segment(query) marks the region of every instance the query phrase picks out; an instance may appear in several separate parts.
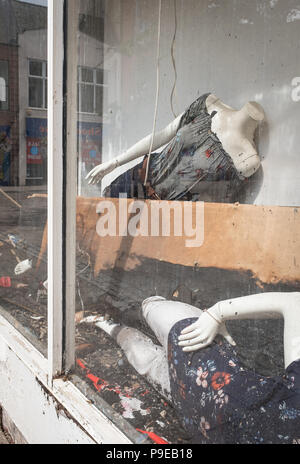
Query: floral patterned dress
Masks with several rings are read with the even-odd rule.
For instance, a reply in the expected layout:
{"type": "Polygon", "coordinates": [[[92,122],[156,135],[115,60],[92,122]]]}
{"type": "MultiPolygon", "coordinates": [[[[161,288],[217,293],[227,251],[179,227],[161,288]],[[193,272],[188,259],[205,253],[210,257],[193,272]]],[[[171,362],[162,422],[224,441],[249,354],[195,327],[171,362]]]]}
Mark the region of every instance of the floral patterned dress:
{"type": "MultiPolygon", "coordinates": [[[[215,113],[211,115],[207,112],[206,103],[207,97],[211,94],[207,93],[203,95],[190,105],[182,117],[176,134],[167,146],[159,153],[151,153],[148,179],[157,197],[162,200],[181,200],[223,202],[233,202],[238,201],[239,192],[244,184],[245,179],[236,169],[230,156],[224,149],[217,135],[211,131],[213,117],[215,113]]],[[[119,193],[126,193],[128,197],[147,198],[147,193],[139,174],[143,167],[143,161],[118,177],[104,190],[104,197],[119,197],[119,193]]]]}
{"type": "Polygon", "coordinates": [[[177,410],[180,418],[191,439],[191,443],[210,444],[300,444],[300,360],[291,363],[285,371],[285,376],[271,377],[263,376],[244,368],[237,358],[236,352],[229,343],[219,337],[209,346],[192,354],[183,352],[177,341],[178,336],[183,329],[198,319],[190,318],[178,322],[171,330],[169,335],[168,354],[171,390],[174,406],[177,410]]]}

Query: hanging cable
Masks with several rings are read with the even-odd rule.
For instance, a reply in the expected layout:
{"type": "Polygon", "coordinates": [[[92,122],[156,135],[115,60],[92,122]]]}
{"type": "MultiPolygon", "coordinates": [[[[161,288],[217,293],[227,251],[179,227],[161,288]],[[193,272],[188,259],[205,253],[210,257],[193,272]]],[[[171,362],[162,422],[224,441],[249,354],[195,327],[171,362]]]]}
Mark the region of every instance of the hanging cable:
{"type": "Polygon", "coordinates": [[[156,92],[155,107],[154,114],[153,127],[151,141],[148,155],[144,185],[146,186],[148,179],[149,168],[150,160],[151,155],[154,141],[154,137],[156,128],[157,114],[159,94],[160,80],[160,69],[159,65],[160,57],[160,47],[161,25],[161,18],[162,0],[159,0],[159,4],[158,25],[157,50],[157,55],[156,78],[156,92]]]}
{"type": "Polygon", "coordinates": [[[177,31],[177,15],[176,0],[174,0],[174,23],[175,21],[174,33],[171,46],[171,53],[172,61],[174,72],[175,80],[174,78],[174,83],[171,94],[170,99],[170,101],[172,112],[176,119],[177,115],[174,110],[173,99],[175,94],[177,81],[177,72],[175,58],[174,53],[174,49],[177,31]]]}

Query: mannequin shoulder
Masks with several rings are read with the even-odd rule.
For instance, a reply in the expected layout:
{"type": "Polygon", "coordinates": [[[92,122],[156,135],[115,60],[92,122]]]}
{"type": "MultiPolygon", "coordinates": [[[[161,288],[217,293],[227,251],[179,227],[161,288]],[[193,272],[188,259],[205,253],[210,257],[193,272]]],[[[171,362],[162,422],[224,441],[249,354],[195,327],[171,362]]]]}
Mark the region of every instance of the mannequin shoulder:
{"type": "Polygon", "coordinates": [[[253,120],[258,122],[258,123],[262,122],[265,118],[265,114],[264,110],[260,104],[256,102],[252,101],[246,103],[245,107],[249,115],[253,120]]]}
{"type": "Polygon", "coordinates": [[[229,110],[233,110],[234,112],[234,109],[220,100],[215,94],[209,94],[206,100],[206,107],[209,114],[210,114],[214,111],[218,111],[226,109],[229,110]]]}
{"type": "Polygon", "coordinates": [[[219,99],[215,94],[209,94],[206,100],[206,105],[208,113],[211,114],[212,110],[213,112],[216,105],[217,105],[220,100],[219,99]]]}

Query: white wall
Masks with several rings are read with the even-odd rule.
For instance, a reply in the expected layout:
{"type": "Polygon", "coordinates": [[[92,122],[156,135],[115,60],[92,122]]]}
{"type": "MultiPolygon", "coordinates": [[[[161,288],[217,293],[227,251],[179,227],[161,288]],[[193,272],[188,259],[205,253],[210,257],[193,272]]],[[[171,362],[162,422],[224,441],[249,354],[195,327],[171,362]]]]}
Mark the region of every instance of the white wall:
{"type": "MultiPolygon", "coordinates": [[[[264,107],[268,121],[259,129],[258,144],[263,166],[263,173],[258,173],[246,201],[250,203],[281,205],[300,205],[300,133],[299,129],[300,103],[292,100],[292,79],[300,75],[300,50],[299,33],[300,6],[298,0],[176,0],[178,24],[175,45],[175,58],[178,77],[176,89],[175,108],[178,115],[200,95],[212,91],[226,103],[238,109],[247,101],[256,100],[264,107]]],[[[156,77],[156,53],[158,0],[111,0],[106,3],[106,17],[105,39],[107,56],[117,55],[121,63],[119,74],[119,90],[123,97],[115,96],[113,108],[116,119],[111,130],[115,131],[119,124],[118,135],[114,132],[113,141],[108,127],[105,138],[104,158],[113,157],[152,131],[156,77]]],[[[174,29],[174,0],[162,0],[162,14],[160,95],[157,128],[161,128],[173,118],[170,102],[170,96],[174,81],[174,74],[170,52],[174,29]]],[[[103,186],[116,176],[117,172],[105,179],[103,186]]]]}

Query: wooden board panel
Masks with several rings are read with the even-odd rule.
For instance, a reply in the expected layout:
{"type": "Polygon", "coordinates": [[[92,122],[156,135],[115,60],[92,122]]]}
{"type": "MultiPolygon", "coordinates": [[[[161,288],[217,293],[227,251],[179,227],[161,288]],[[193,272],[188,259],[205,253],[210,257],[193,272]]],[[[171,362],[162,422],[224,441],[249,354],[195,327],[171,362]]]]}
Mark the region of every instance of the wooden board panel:
{"type": "MultiPolygon", "coordinates": [[[[300,212],[298,208],[290,207],[269,207],[249,205],[205,203],[204,208],[204,241],[202,246],[190,248],[186,247],[186,240],[190,238],[185,235],[178,237],[173,234],[173,217],[171,213],[171,237],[115,236],[99,237],[96,228],[99,216],[96,212],[97,205],[105,199],[97,198],[85,198],[79,197],[77,201],[77,239],[81,247],[89,252],[94,262],[94,271],[97,276],[101,270],[116,267],[124,269],[133,269],[139,265],[142,258],[149,258],[185,266],[200,267],[210,267],[229,270],[249,271],[259,280],[264,283],[289,282],[300,280],[300,212]]],[[[151,224],[151,201],[145,201],[149,214],[149,231],[151,224]]],[[[118,200],[110,199],[115,206],[118,219],[118,200]]],[[[196,204],[192,203],[194,221],[196,213],[196,204]]],[[[127,200],[128,205],[134,200],[127,200]]]]}

